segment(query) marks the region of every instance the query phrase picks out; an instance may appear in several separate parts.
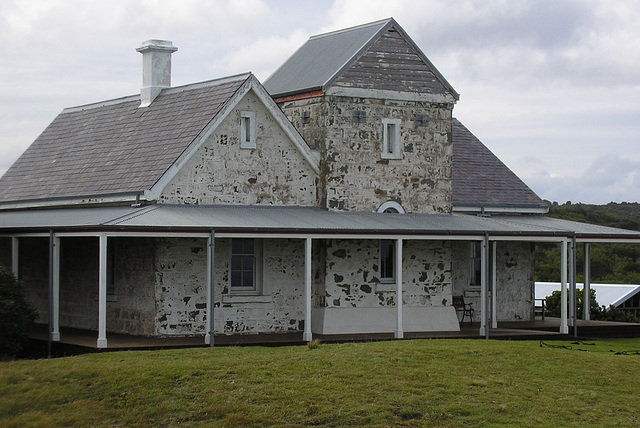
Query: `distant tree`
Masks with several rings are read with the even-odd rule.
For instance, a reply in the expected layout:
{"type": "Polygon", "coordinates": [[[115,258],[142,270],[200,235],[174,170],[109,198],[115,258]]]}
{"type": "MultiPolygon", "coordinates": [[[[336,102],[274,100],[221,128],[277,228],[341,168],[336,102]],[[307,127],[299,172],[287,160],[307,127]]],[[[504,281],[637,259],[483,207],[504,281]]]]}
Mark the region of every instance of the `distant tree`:
{"type": "MultiPolygon", "coordinates": [[[[640,244],[618,244],[598,243],[591,245],[591,281],[595,283],[617,283],[640,284],[640,244]]],[[[549,201],[549,212],[547,216],[575,221],[640,231],[640,203],[611,203],[604,205],[592,205],[568,202],[561,205],[549,201]]],[[[535,281],[560,281],[559,245],[541,243],[535,245],[535,281]]],[[[583,282],[584,262],[583,247],[579,244],[577,255],[577,282],[583,282]]]]}
{"type": "MultiPolygon", "coordinates": [[[[626,322],[640,322],[634,315],[630,313],[612,306],[608,308],[599,305],[596,299],[596,290],[590,289],[590,319],[594,320],[626,322]]],[[[557,290],[552,293],[552,295],[546,298],[546,314],[551,317],[561,317],[561,291],[557,290]]],[[[583,300],[583,290],[576,290],[577,310],[577,318],[582,320],[584,311],[583,300]]]]}
{"type": "MultiPolygon", "coordinates": [[[[546,298],[546,314],[551,317],[561,317],[561,291],[557,290],[552,292],[552,295],[546,298]]],[[[597,319],[602,309],[599,305],[596,299],[596,292],[594,289],[590,289],[590,314],[592,319],[597,319]]],[[[577,308],[577,318],[583,318],[584,309],[583,300],[583,290],[576,290],[577,308]]]]}
{"type": "Polygon", "coordinates": [[[28,334],[31,327],[37,316],[37,312],[29,303],[26,298],[23,284],[9,271],[0,264],[0,354],[16,356],[20,351],[28,339],[28,334]]]}

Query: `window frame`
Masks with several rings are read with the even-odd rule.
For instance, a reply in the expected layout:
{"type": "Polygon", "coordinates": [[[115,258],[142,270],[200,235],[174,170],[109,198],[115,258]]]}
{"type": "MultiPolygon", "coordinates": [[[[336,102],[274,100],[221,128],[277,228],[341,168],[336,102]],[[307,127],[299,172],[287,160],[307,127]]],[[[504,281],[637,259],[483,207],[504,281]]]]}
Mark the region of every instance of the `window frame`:
{"type": "Polygon", "coordinates": [[[229,286],[229,295],[260,295],[262,292],[262,278],[263,256],[263,243],[261,239],[249,238],[233,238],[230,242],[229,265],[229,276],[228,280],[229,286]],[[234,285],[234,278],[233,271],[247,272],[243,265],[240,269],[234,269],[234,256],[243,257],[252,256],[252,267],[251,271],[252,279],[252,286],[234,285]],[[250,253],[243,248],[242,252],[234,252],[234,243],[242,240],[252,241],[253,251],[250,253]]]}
{"type": "Polygon", "coordinates": [[[383,239],[379,241],[379,255],[380,277],[380,282],[386,284],[395,283],[397,278],[396,269],[397,269],[395,257],[396,255],[396,241],[387,239],[383,239]],[[391,264],[392,276],[384,276],[385,274],[387,264],[391,264]],[[385,247],[389,249],[385,252],[385,247]]]}
{"type": "Polygon", "coordinates": [[[469,248],[469,287],[473,289],[480,289],[481,285],[482,278],[481,277],[482,241],[471,241],[469,248]]]}
{"type": "Polygon", "coordinates": [[[386,118],[382,119],[383,129],[382,150],[381,155],[381,159],[402,159],[402,154],[400,138],[400,133],[401,119],[394,119],[386,118]]]}
{"type": "Polygon", "coordinates": [[[251,111],[240,111],[240,147],[243,149],[254,149],[258,146],[256,144],[255,119],[255,112],[251,111]],[[248,131],[249,135],[246,135],[248,131]]]}

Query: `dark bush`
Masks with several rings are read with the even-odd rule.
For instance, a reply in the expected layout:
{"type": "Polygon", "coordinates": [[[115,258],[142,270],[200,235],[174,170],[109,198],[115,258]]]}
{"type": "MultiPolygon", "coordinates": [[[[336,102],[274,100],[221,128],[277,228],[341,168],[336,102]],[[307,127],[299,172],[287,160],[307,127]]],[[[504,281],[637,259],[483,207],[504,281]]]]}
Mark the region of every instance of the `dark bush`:
{"type": "Polygon", "coordinates": [[[0,355],[10,355],[14,356],[18,354],[27,340],[30,328],[37,317],[37,312],[26,299],[24,288],[23,284],[17,280],[13,274],[0,264],[0,355]]]}

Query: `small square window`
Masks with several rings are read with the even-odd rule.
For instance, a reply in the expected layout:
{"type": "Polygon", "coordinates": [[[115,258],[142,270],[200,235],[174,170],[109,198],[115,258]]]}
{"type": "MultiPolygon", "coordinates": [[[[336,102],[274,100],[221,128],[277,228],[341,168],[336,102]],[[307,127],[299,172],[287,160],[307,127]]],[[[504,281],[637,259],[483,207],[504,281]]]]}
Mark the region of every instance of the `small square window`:
{"type": "Polygon", "coordinates": [[[240,114],[240,144],[241,148],[254,149],[256,148],[255,130],[255,112],[246,111],[242,111],[240,114]]]}
{"type": "Polygon", "coordinates": [[[354,111],[353,114],[353,122],[356,123],[365,123],[366,121],[366,112],[364,111],[354,111]]]}
{"type": "Polygon", "coordinates": [[[384,159],[401,159],[402,157],[400,138],[400,129],[401,119],[382,119],[383,129],[383,140],[381,157],[384,159]]]}
{"type": "Polygon", "coordinates": [[[416,127],[424,127],[428,126],[429,122],[429,116],[427,115],[417,115],[416,118],[416,127]]]}
{"type": "Polygon", "coordinates": [[[302,124],[306,124],[310,123],[310,112],[308,111],[304,111],[302,114],[302,124]]]}

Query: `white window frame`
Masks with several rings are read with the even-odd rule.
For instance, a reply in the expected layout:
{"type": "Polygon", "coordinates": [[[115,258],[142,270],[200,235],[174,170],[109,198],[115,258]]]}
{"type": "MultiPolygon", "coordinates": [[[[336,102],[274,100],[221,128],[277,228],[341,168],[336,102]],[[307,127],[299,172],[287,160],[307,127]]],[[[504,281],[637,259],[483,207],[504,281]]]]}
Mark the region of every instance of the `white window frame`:
{"type": "Polygon", "coordinates": [[[379,265],[380,263],[380,282],[385,284],[396,283],[396,263],[395,259],[396,247],[396,241],[392,240],[380,240],[379,265]],[[383,267],[387,262],[390,262],[392,266],[392,277],[384,277],[383,274],[384,274],[383,267]],[[390,248],[391,253],[387,261],[384,261],[384,257],[385,255],[383,251],[385,247],[390,248]]]}
{"type": "Polygon", "coordinates": [[[400,131],[401,119],[382,119],[383,129],[383,140],[381,158],[384,159],[402,159],[402,154],[400,138],[400,131]]]}
{"type": "Polygon", "coordinates": [[[394,201],[387,201],[380,206],[377,211],[379,213],[397,213],[404,214],[405,212],[404,208],[398,203],[394,201]]]}
{"type": "Polygon", "coordinates": [[[240,111],[240,147],[244,149],[255,149],[256,147],[255,117],[255,112],[249,111],[240,111]]]}
{"type": "Polygon", "coordinates": [[[250,287],[234,286],[232,282],[232,270],[234,253],[233,250],[233,243],[234,239],[232,239],[230,243],[229,264],[229,291],[230,295],[260,295],[262,292],[262,284],[263,280],[262,276],[263,266],[263,240],[251,238],[234,238],[237,239],[249,239],[253,240],[253,285],[250,287]]]}

